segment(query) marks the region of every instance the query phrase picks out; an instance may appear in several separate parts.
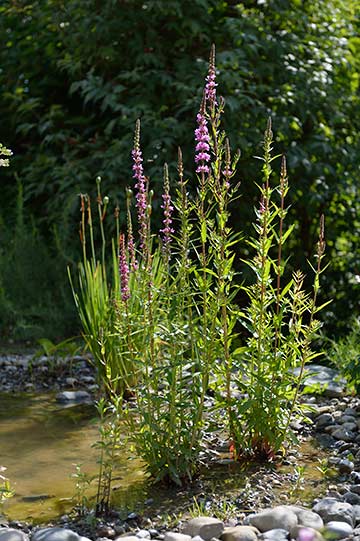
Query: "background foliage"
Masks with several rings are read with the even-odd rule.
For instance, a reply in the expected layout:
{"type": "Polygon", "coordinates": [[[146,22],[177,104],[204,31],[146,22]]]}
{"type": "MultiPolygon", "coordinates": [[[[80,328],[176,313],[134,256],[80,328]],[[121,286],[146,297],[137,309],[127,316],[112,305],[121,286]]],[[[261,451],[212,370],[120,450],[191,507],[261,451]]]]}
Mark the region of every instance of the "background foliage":
{"type": "MultiPolygon", "coordinates": [[[[4,0],[0,8],[0,33],[5,39],[0,51],[0,140],[14,151],[11,168],[2,173],[0,245],[0,332],[22,338],[44,336],[59,337],[76,332],[77,325],[67,283],[66,264],[78,261],[78,192],[95,192],[95,177],[101,173],[104,190],[124,208],[124,187],[131,184],[130,151],[135,120],[141,116],[146,171],[155,189],[155,212],[160,203],[161,169],[165,160],[171,164],[176,160],[176,147],[181,144],[189,176],[193,176],[193,129],[211,42],[216,42],[219,90],[226,98],[225,126],[233,145],[238,145],[242,152],[239,168],[243,194],[237,214],[242,230],[249,227],[255,195],[252,186],[257,164],[253,157],[258,151],[267,116],[272,115],[277,151],[287,153],[291,186],[292,214],[298,233],[292,261],[295,267],[311,254],[320,213],[326,213],[328,254],[332,262],[326,274],[325,296],[335,298],[325,317],[329,332],[339,332],[350,314],[359,310],[359,254],[355,244],[360,232],[360,199],[358,187],[360,37],[356,0],[248,0],[241,2],[213,0],[152,1],[126,0],[4,0]]],[[[169,170],[176,178],[173,164],[169,170]]]]}

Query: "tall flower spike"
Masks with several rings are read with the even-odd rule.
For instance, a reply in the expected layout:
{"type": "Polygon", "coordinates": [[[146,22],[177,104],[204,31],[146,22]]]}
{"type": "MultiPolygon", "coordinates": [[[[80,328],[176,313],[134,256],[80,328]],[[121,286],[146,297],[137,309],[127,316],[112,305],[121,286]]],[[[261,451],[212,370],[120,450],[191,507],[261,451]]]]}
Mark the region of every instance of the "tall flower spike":
{"type": "Polygon", "coordinates": [[[211,48],[209,64],[208,74],[206,78],[205,93],[205,98],[209,105],[211,110],[213,110],[217,104],[216,97],[216,86],[217,88],[216,79],[215,56],[215,45],[213,44],[211,48]]]}
{"type": "Polygon", "coordinates": [[[125,302],[130,298],[129,281],[129,267],[127,261],[127,257],[125,241],[125,235],[121,233],[119,240],[119,267],[120,281],[121,299],[125,302]]]}
{"type": "Polygon", "coordinates": [[[168,167],[166,163],[164,165],[164,192],[162,196],[163,200],[161,207],[163,210],[164,215],[163,224],[164,228],[159,231],[163,234],[162,239],[164,252],[168,261],[170,257],[171,234],[174,233],[174,229],[171,227],[172,223],[172,217],[173,207],[171,203],[170,188],[168,171],[168,167]]]}
{"type": "Polygon", "coordinates": [[[210,148],[209,142],[210,140],[205,113],[205,106],[206,102],[205,93],[204,93],[199,112],[197,115],[197,121],[198,127],[195,131],[195,139],[196,143],[195,154],[195,163],[197,164],[196,173],[209,173],[210,170],[208,165],[207,165],[210,160],[210,156],[209,152],[210,148]]]}
{"type": "Polygon", "coordinates": [[[139,118],[136,122],[134,141],[134,147],[132,152],[133,164],[133,177],[136,181],[135,188],[137,189],[136,198],[136,205],[138,216],[140,243],[140,247],[144,248],[147,236],[147,183],[143,171],[143,159],[140,147],[140,122],[139,118]]]}

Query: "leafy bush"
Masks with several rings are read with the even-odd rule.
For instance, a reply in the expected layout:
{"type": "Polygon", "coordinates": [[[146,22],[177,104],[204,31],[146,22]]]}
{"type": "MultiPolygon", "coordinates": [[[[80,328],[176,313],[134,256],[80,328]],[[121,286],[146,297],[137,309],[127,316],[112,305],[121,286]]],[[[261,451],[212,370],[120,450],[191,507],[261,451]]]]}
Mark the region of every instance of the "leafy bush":
{"type": "MultiPolygon", "coordinates": [[[[124,187],[128,183],[130,134],[137,118],[142,118],[144,157],[157,194],[160,190],[163,158],[166,154],[171,175],[175,170],[176,148],[181,140],[185,158],[192,153],[191,127],[200,97],[193,90],[205,65],[204,59],[210,43],[215,40],[218,48],[218,69],[223,72],[221,92],[227,96],[226,126],[231,140],[238,143],[243,154],[241,178],[246,189],[239,203],[240,212],[231,218],[236,229],[250,227],[257,192],[251,180],[256,176],[253,155],[265,119],[270,113],[277,128],[276,144],[280,152],[286,151],[292,174],[291,217],[299,233],[290,240],[294,256],[293,265],[302,267],[316,240],[318,217],[325,211],[332,225],[328,233],[327,243],[333,263],[325,279],[326,289],[335,300],[324,316],[330,331],[347,324],[349,312],[359,309],[357,279],[359,264],[356,242],[359,232],[359,195],[356,189],[359,147],[359,53],[357,1],[315,0],[309,3],[268,0],[259,5],[249,0],[235,3],[210,0],[132,1],[119,4],[113,1],[77,0],[43,2],[36,0],[30,2],[3,0],[0,10],[0,31],[7,39],[0,53],[1,61],[0,84],[1,140],[6,140],[15,151],[15,168],[23,182],[27,213],[34,216],[42,241],[52,246],[52,224],[58,224],[58,238],[68,258],[73,259],[76,245],[74,226],[77,209],[76,195],[81,190],[91,193],[93,177],[102,174],[104,191],[123,207],[125,202],[124,187]]],[[[1,214],[8,217],[16,196],[13,172],[3,176],[1,214]]],[[[154,195],[152,216],[160,221],[160,199],[154,195]]],[[[187,177],[192,164],[186,159],[184,166],[187,177]]],[[[41,288],[34,277],[33,290],[41,288]]]]}

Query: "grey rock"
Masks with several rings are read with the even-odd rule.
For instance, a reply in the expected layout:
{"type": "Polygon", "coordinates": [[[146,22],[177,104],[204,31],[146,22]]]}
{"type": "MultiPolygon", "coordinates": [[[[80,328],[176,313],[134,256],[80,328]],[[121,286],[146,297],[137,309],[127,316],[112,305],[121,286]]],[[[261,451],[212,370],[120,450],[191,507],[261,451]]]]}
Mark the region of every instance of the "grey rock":
{"type": "Polygon", "coordinates": [[[348,503],[352,505],[359,505],[360,503],[360,495],[355,493],[352,491],[348,491],[343,494],[343,500],[348,503]]]}
{"type": "Polygon", "coordinates": [[[75,532],[71,530],[58,527],[50,528],[45,528],[37,530],[32,536],[32,541],[89,541],[88,538],[80,536],[75,532]]]}
{"type": "Polygon", "coordinates": [[[191,537],[192,536],[181,533],[175,532],[166,532],[164,536],[164,541],[191,541],[191,537]]]}
{"type": "MultiPolygon", "coordinates": [[[[199,535],[195,535],[197,536],[192,537],[192,541],[204,541],[199,535]]],[[[213,537],[212,539],[214,539],[213,537]]]]}
{"type": "Polygon", "coordinates": [[[335,443],[336,440],[330,435],[328,434],[318,434],[317,432],[316,437],[316,439],[320,446],[324,448],[329,449],[333,447],[335,443]]]}
{"type": "Polygon", "coordinates": [[[85,402],[90,402],[91,400],[91,396],[87,391],[83,391],[79,390],[81,391],[65,391],[60,393],[56,395],[56,400],[61,403],[72,402],[78,402],[76,403],[85,402]]]}
{"type": "Polygon", "coordinates": [[[357,411],[356,409],[351,407],[346,407],[343,413],[343,415],[347,415],[351,416],[356,417],[358,412],[357,411]]]}
{"type": "Polygon", "coordinates": [[[346,538],[352,535],[353,529],[348,523],[339,521],[330,521],[325,525],[324,531],[325,535],[329,535],[330,538],[334,540],[338,540],[346,538]]]}
{"type": "Polygon", "coordinates": [[[358,431],[358,427],[357,423],[353,422],[344,422],[341,426],[345,429],[350,432],[356,432],[358,431]]]}
{"type": "Polygon", "coordinates": [[[223,522],[217,519],[212,517],[201,516],[192,519],[187,522],[182,529],[182,533],[189,535],[192,537],[199,536],[205,541],[209,541],[213,537],[219,538],[224,530],[224,526],[223,522]]]}
{"type": "Polygon", "coordinates": [[[283,529],[273,529],[259,535],[257,539],[264,541],[288,541],[288,531],[283,529]]]}
{"type": "Polygon", "coordinates": [[[338,422],[342,424],[347,423],[352,423],[356,424],[356,420],[354,416],[352,415],[347,415],[343,414],[339,419],[338,422]]]}
{"type": "Polygon", "coordinates": [[[351,442],[355,440],[356,436],[354,432],[346,430],[346,427],[345,429],[343,425],[342,427],[338,428],[331,433],[332,437],[336,439],[337,440],[339,440],[347,442],[351,442]]]}
{"type": "Polygon", "coordinates": [[[274,529],[285,529],[289,532],[292,528],[298,524],[298,520],[296,515],[290,506],[278,506],[271,509],[267,509],[257,514],[249,515],[247,518],[248,522],[262,532],[274,529]]]}
{"type": "Polygon", "coordinates": [[[329,413],[324,413],[320,415],[319,415],[316,420],[316,425],[318,429],[327,426],[334,424],[334,420],[333,416],[329,413]]]}
{"type": "Polygon", "coordinates": [[[340,473],[348,474],[352,472],[354,469],[354,463],[351,461],[347,459],[343,459],[338,462],[337,467],[340,473]]]}
{"type": "Polygon", "coordinates": [[[222,541],[258,541],[258,535],[259,531],[255,528],[251,526],[245,525],[237,526],[233,527],[225,528],[224,532],[221,536],[222,541]]]}
{"type": "Polygon", "coordinates": [[[312,510],[320,515],[325,523],[332,521],[337,521],[346,522],[352,526],[354,525],[354,519],[355,521],[354,512],[352,506],[348,503],[344,502],[340,502],[333,498],[326,497],[321,500],[314,506],[312,510]]]}
{"type": "Polygon", "coordinates": [[[350,486],[350,491],[358,495],[360,495],[360,484],[355,484],[350,486]]]}
{"type": "Polygon", "coordinates": [[[30,539],[29,538],[26,534],[19,530],[13,528],[9,528],[4,527],[0,528],[0,541],[27,541],[30,539]]]}
{"type": "Polygon", "coordinates": [[[322,529],[324,525],[323,520],[320,515],[310,510],[306,509],[296,506],[291,506],[291,508],[297,517],[298,521],[298,525],[305,527],[314,528],[312,529],[318,530],[322,529]]]}
{"type": "MultiPolygon", "coordinates": [[[[322,393],[331,398],[335,398],[343,396],[346,387],[346,383],[345,379],[339,377],[339,372],[331,368],[320,365],[313,364],[307,366],[305,372],[304,385],[310,385],[319,386],[322,393]]],[[[297,368],[292,371],[298,376],[301,368],[297,368]]]]}

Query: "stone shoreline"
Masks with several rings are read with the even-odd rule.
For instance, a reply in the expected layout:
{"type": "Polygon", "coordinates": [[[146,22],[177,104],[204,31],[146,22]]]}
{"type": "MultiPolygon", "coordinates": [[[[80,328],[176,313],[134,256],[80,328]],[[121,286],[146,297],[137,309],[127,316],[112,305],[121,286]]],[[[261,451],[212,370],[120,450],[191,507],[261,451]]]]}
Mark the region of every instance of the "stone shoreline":
{"type": "MultiPolygon", "coordinates": [[[[117,514],[106,520],[98,520],[92,515],[74,520],[66,516],[59,518],[58,524],[43,528],[13,521],[9,523],[0,520],[0,541],[76,541],[118,539],[122,541],[138,541],[142,539],[153,539],[165,541],[283,541],[319,541],[327,538],[360,541],[360,398],[345,395],[343,382],[334,381],[334,375],[329,368],[317,368],[317,374],[311,373],[307,381],[314,385],[325,385],[322,395],[308,395],[305,400],[314,407],[309,416],[313,422],[312,428],[303,423],[294,423],[299,434],[308,435],[311,431],[328,455],[328,464],[337,470],[336,482],[329,485],[324,497],[316,499],[310,507],[299,505],[283,505],[289,486],[285,487],[282,501],[276,501],[271,496],[271,485],[262,496],[261,500],[254,498],[253,505],[244,512],[239,503],[239,512],[230,518],[226,517],[223,522],[213,517],[200,517],[190,520],[179,521],[170,526],[162,521],[161,517],[140,517],[133,513],[124,522],[117,514]],[[263,509],[266,502],[274,506],[263,509]]],[[[0,356],[0,392],[28,391],[33,392],[58,390],[58,401],[87,401],[97,390],[95,375],[86,358],[80,357],[67,361],[52,363],[45,357],[34,361],[31,356],[0,356]]]]}

